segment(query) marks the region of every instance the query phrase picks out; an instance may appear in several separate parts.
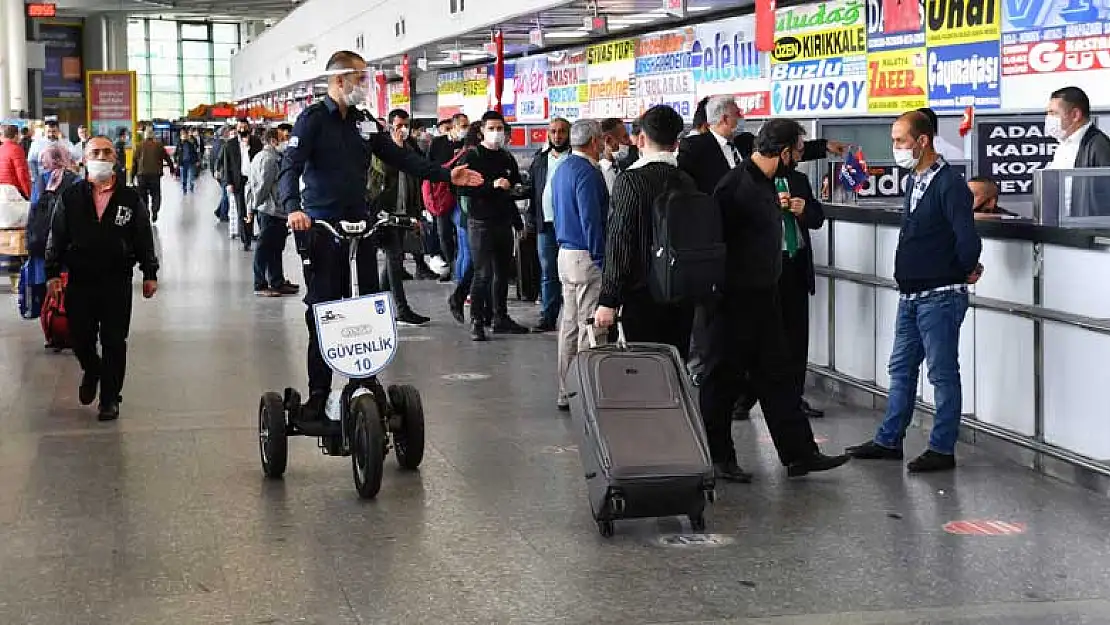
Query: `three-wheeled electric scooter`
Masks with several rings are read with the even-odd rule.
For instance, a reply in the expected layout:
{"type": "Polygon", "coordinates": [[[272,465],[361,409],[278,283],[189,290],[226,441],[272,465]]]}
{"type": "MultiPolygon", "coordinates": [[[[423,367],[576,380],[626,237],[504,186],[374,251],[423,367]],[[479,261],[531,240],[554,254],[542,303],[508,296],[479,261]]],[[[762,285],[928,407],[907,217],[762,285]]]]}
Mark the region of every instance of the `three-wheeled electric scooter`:
{"type": "Polygon", "coordinates": [[[301,397],[297,390],[287,387],[282,394],[268,391],[261,396],[258,415],[260,451],[263,472],[267,477],[281,478],[287,466],[288,436],[318,436],[318,446],[326,456],[351,456],[355,486],[360,497],[368,499],[376,496],[380,488],[385,457],[392,447],[401,468],[413,470],[420,466],[424,451],[424,417],[421,395],[412,385],[391,385],[385,389],[376,375],[388,366],[396,353],[398,340],[392,296],[387,292],[361,296],[359,289],[357,260],[361,241],[375,236],[385,229],[411,229],[416,225],[413,219],[382,213],[373,225],[366,221],[340,221],[337,227],[323,221],[315,221],[312,225],[347,243],[351,285],[351,298],[312,305],[319,347],[324,360],[333,371],[349,379],[341,390],[332,390],[326,402],[325,418],[308,421],[301,419],[301,397]]]}

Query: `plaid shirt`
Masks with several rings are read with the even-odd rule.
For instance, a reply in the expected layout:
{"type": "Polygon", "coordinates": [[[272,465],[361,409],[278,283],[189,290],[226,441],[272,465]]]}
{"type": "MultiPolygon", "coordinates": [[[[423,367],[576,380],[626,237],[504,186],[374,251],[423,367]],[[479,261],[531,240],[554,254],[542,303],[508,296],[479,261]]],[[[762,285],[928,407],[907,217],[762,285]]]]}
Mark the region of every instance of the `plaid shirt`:
{"type": "Polygon", "coordinates": [[[909,210],[911,213],[915,211],[918,204],[938,172],[947,165],[946,161],[938,155],[936,162],[929,167],[926,171],[919,174],[911,174],[910,181],[912,188],[910,196],[909,210]]]}

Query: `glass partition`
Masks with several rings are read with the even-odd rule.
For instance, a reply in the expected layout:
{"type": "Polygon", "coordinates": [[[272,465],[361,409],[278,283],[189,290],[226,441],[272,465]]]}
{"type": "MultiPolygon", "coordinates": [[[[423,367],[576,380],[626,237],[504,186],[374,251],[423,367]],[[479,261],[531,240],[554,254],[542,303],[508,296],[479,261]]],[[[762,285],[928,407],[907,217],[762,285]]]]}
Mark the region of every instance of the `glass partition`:
{"type": "Polygon", "coordinates": [[[1066,228],[1110,228],[1110,167],[1102,168],[1070,169],[1047,169],[1034,172],[1034,217],[1042,224],[1066,228]]]}

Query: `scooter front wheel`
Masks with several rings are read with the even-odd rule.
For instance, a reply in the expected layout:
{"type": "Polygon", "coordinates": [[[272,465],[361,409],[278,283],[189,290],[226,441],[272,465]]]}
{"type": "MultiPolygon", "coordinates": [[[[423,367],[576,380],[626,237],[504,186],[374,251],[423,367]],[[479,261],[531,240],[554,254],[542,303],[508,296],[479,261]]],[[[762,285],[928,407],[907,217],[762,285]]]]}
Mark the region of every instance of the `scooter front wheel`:
{"type": "Polygon", "coordinates": [[[260,457],[264,474],[271,478],[280,478],[286,469],[287,463],[288,445],[284,404],[281,395],[273,392],[267,392],[261,398],[259,407],[258,418],[260,457]]]}
{"type": "Polygon", "coordinates": [[[371,395],[361,395],[352,401],[349,413],[353,424],[351,442],[352,469],[356,490],[361,498],[372,499],[377,495],[380,489],[384,465],[385,434],[376,402],[371,395]]]}

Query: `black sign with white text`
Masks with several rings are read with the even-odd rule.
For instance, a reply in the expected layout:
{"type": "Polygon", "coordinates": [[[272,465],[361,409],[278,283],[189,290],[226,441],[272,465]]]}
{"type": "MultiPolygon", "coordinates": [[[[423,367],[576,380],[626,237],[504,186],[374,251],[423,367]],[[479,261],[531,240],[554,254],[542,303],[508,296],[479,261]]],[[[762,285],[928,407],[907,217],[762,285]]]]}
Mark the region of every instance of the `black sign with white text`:
{"type": "Polygon", "coordinates": [[[977,127],[978,175],[990,177],[998,184],[1001,195],[1030,194],[1033,190],[1033,172],[1044,168],[1051,162],[1057,146],[1057,141],[1044,135],[1044,121],[1015,121],[1009,122],[980,122],[977,127]]]}

